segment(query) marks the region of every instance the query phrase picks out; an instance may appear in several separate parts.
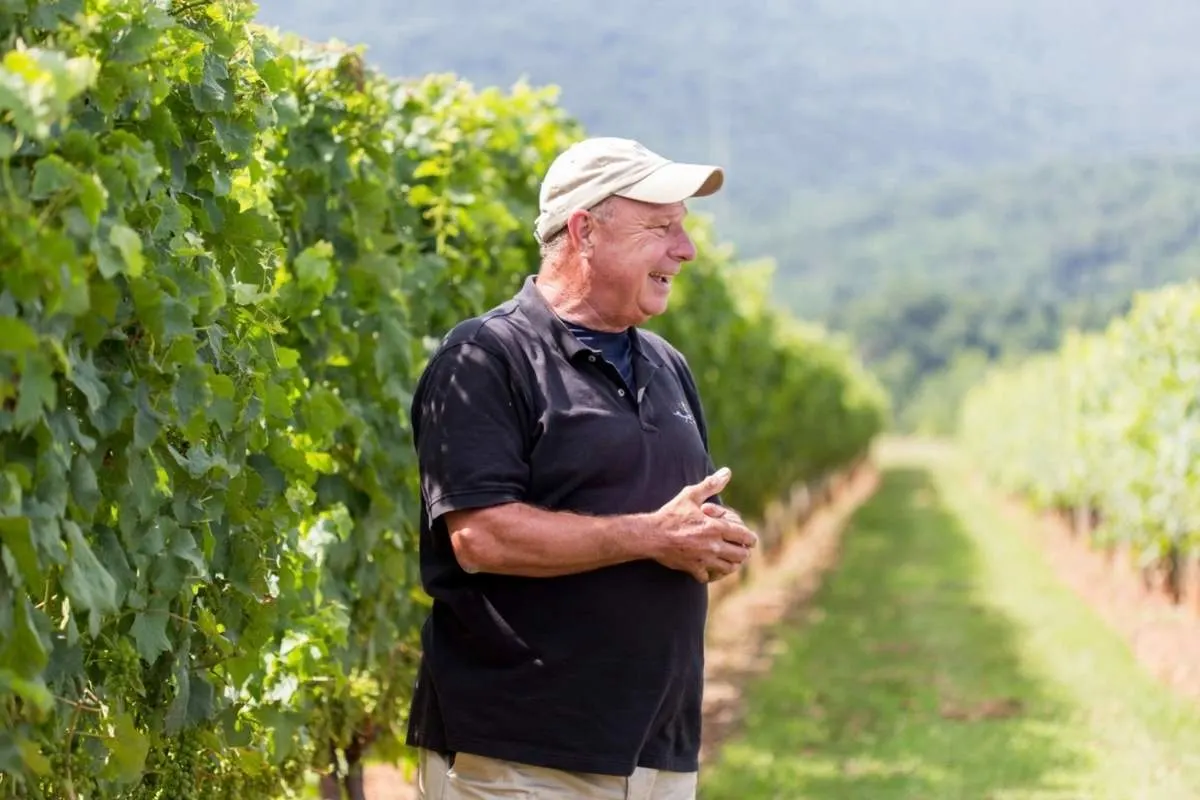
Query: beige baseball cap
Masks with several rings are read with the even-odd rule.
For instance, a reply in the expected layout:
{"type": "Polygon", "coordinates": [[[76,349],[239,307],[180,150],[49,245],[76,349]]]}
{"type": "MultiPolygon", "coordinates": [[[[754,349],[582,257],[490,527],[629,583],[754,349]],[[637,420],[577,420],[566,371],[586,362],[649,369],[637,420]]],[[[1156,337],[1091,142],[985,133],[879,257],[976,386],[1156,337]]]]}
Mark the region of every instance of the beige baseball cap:
{"type": "Polygon", "coordinates": [[[564,226],[570,214],[577,210],[590,208],[610,196],[615,195],[643,202],[661,204],[680,202],[688,198],[711,195],[720,189],[724,181],[723,169],[716,166],[671,161],[632,139],[613,137],[593,137],[575,143],[558,156],[549,167],[541,185],[535,232],[540,241],[546,241],[564,226]]]}

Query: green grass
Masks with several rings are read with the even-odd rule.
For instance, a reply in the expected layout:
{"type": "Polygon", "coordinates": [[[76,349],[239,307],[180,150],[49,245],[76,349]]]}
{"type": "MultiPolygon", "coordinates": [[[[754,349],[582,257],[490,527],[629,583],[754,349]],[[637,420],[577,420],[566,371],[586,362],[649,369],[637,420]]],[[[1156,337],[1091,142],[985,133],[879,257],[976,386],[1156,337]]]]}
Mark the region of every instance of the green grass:
{"type": "Polygon", "coordinates": [[[909,449],[887,454],[881,489],[850,521],[839,566],[805,612],[781,629],[782,649],[770,674],[748,689],[745,727],[702,772],[700,800],[794,798],[885,800],[930,798],[970,800],[1200,798],[1200,709],[1160,686],[1138,666],[1125,644],[1056,579],[1033,545],[1000,512],[995,498],[973,487],[951,453],[909,449]]]}

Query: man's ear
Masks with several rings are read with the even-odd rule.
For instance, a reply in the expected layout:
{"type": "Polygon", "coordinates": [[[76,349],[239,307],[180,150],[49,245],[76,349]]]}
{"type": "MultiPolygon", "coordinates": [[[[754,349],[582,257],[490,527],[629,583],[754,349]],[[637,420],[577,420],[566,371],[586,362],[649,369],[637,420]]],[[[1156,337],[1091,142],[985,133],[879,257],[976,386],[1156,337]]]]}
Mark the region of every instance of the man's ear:
{"type": "Polygon", "coordinates": [[[595,229],[595,220],[589,212],[582,210],[577,210],[568,217],[567,224],[568,234],[577,251],[582,255],[589,256],[594,248],[595,229]]]}

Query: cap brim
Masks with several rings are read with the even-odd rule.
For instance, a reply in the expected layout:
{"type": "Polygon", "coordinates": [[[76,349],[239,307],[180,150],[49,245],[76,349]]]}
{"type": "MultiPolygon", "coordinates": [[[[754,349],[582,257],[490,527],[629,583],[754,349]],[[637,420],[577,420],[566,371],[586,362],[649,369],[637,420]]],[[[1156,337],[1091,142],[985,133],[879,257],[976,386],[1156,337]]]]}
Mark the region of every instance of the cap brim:
{"type": "Polygon", "coordinates": [[[701,197],[713,194],[721,188],[724,180],[723,170],[718,166],[672,162],[662,166],[646,177],[630,186],[615,193],[620,196],[637,201],[659,204],[681,202],[692,197],[701,197]]]}

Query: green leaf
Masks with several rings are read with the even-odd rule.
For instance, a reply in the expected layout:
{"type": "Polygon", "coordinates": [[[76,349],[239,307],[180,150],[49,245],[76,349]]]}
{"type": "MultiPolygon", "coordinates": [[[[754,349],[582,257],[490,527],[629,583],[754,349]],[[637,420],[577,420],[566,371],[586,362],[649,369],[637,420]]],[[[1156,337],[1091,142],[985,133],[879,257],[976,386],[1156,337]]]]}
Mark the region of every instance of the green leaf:
{"type": "Polygon", "coordinates": [[[70,475],[71,487],[74,502],[80,506],[90,519],[95,512],[102,498],[95,471],[87,457],[81,453],[74,458],[70,475]]]}
{"type": "Polygon", "coordinates": [[[2,517],[0,521],[0,542],[11,556],[22,579],[31,592],[39,595],[43,590],[43,578],[32,536],[32,527],[28,517],[2,517]]]}
{"type": "Polygon", "coordinates": [[[98,176],[90,175],[84,177],[78,184],[80,208],[91,226],[96,226],[107,204],[109,194],[98,176]]]}
{"type": "Polygon", "coordinates": [[[103,740],[110,753],[111,757],[104,769],[104,777],[117,780],[123,783],[132,783],[142,775],[150,747],[150,739],[137,728],[132,717],[127,711],[114,712],[112,733],[103,740]]]}
{"type": "Polygon", "coordinates": [[[133,447],[137,450],[143,450],[149,447],[158,437],[161,427],[155,416],[146,405],[139,403],[134,415],[134,432],[133,447]]]}
{"type": "Polygon", "coordinates": [[[163,305],[165,294],[152,277],[147,276],[140,279],[133,279],[130,284],[130,291],[136,316],[146,330],[156,337],[163,337],[165,322],[164,318],[163,305]]]}
{"type": "Polygon", "coordinates": [[[22,761],[26,769],[36,775],[43,777],[48,776],[51,772],[51,762],[44,754],[39,743],[26,739],[17,739],[17,747],[21,753],[22,761]]]}
{"type": "Polygon", "coordinates": [[[123,299],[123,292],[115,285],[103,280],[94,279],[89,286],[89,292],[91,304],[90,309],[94,315],[99,316],[105,324],[111,325],[116,319],[119,305],[123,299]]]}
{"type": "Polygon", "coordinates": [[[235,404],[236,390],[233,380],[226,375],[215,375],[209,378],[208,385],[212,395],[207,411],[208,417],[219,426],[224,433],[228,434],[233,432],[236,422],[236,413],[237,409],[235,404]]]}
{"type": "Polygon", "coordinates": [[[162,653],[169,652],[172,646],[166,634],[166,627],[169,620],[168,610],[164,607],[153,607],[137,614],[131,627],[130,634],[134,639],[139,654],[147,664],[153,664],[162,653]]]}
{"type": "MultiPolygon", "coordinates": [[[[61,291],[56,302],[50,309],[53,314],[65,314],[76,318],[84,316],[90,307],[88,275],[84,264],[78,261],[61,266],[59,273],[61,277],[60,286],[61,291]]],[[[85,325],[92,321],[89,319],[81,320],[85,325]]]]}
{"type": "Polygon", "coordinates": [[[31,476],[28,469],[25,465],[17,463],[6,467],[0,474],[0,508],[6,516],[15,516],[20,514],[23,508],[23,497],[30,487],[31,476]]]}
{"type": "Polygon", "coordinates": [[[257,286],[246,283],[235,283],[233,287],[234,289],[234,302],[241,306],[255,305],[269,299],[270,293],[261,291],[257,286]]]}
{"type": "Polygon", "coordinates": [[[286,419],[290,417],[292,412],[291,405],[286,389],[278,384],[271,382],[266,385],[266,410],[268,414],[278,419],[286,419]]]}
{"type": "Polygon", "coordinates": [[[280,467],[267,454],[253,453],[247,459],[247,465],[253,473],[256,480],[261,482],[262,488],[267,491],[266,502],[282,494],[286,488],[286,477],[280,467]]]}
{"type": "Polygon", "coordinates": [[[328,387],[321,387],[307,393],[304,399],[304,417],[306,426],[318,441],[324,441],[336,431],[342,424],[345,418],[345,409],[340,399],[328,387]]]}
{"type": "Polygon", "coordinates": [[[208,287],[207,306],[207,315],[214,315],[226,305],[227,299],[227,292],[225,283],[220,273],[214,269],[210,269],[207,274],[208,287]]]}
{"type": "Polygon", "coordinates": [[[230,96],[226,86],[229,76],[224,60],[210,53],[205,53],[201,83],[191,85],[191,95],[196,110],[200,112],[210,112],[229,109],[230,96]]]}
{"type": "MultiPolygon", "coordinates": [[[[125,225],[115,224],[111,229],[109,235],[109,241],[120,253],[125,273],[137,277],[143,274],[145,263],[142,247],[142,239],[134,230],[125,225]]],[[[106,274],[105,277],[112,278],[113,274],[106,274]]]]}
{"type": "Polygon", "coordinates": [[[0,668],[10,669],[18,676],[29,679],[37,677],[45,667],[48,661],[48,651],[34,621],[34,610],[27,597],[21,594],[17,599],[13,609],[12,622],[13,626],[4,639],[0,639],[0,668]]]}
{"type": "Polygon", "coordinates": [[[207,372],[194,363],[188,363],[180,370],[179,377],[174,390],[174,398],[179,419],[186,421],[191,419],[194,414],[208,406],[212,397],[207,372]]]}
{"type": "Polygon", "coordinates": [[[288,370],[295,368],[299,364],[300,354],[297,350],[290,348],[280,346],[276,351],[277,361],[281,369],[288,370]]]}
{"type": "Polygon", "coordinates": [[[169,340],[179,337],[190,337],[194,335],[194,325],[191,310],[185,302],[177,298],[163,295],[162,300],[163,318],[163,334],[165,339],[169,340]]]}
{"type": "Polygon", "coordinates": [[[174,671],[177,686],[177,690],[168,708],[164,721],[164,730],[169,735],[175,735],[189,722],[188,711],[191,684],[186,657],[182,654],[177,660],[174,671]]]}
{"type": "Polygon", "coordinates": [[[39,160],[34,167],[34,175],[30,197],[37,200],[46,200],[58,193],[68,191],[77,185],[80,181],[78,172],[57,154],[50,154],[39,160]]]}
{"type": "Polygon", "coordinates": [[[40,27],[52,28],[58,25],[61,21],[72,19],[76,15],[83,12],[83,0],[42,0],[33,7],[30,19],[36,25],[40,27]]]}
{"type": "MultiPolygon", "coordinates": [[[[0,697],[9,692],[29,704],[31,708],[42,714],[47,714],[54,708],[55,698],[40,677],[25,679],[8,670],[0,669],[0,697]]],[[[4,736],[6,731],[0,730],[0,737],[4,736]]]]}
{"type": "Polygon", "coordinates": [[[132,609],[140,609],[144,607],[144,601],[138,591],[138,577],[131,566],[127,553],[116,531],[107,526],[97,526],[95,530],[95,551],[101,563],[113,578],[117,588],[117,603],[132,609]]]}
{"type": "MultiPolygon", "coordinates": [[[[52,516],[46,517],[30,517],[33,540],[43,564],[64,565],[67,561],[68,555],[66,547],[59,536],[63,525],[57,517],[52,516]]],[[[49,489],[45,489],[45,484],[40,485],[39,489],[44,490],[49,494],[60,486],[66,488],[66,477],[55,474],[49,474],[45,481],[51,485],[49,489]]]]}
{"type": "Polygon", "coordinates": [[[327,292],[335,282],[331,261],[332,253],[332,246],[329,242],[321,241],[305,249],[295,260],[294,268],[299,284],[305,288],[316,287],[327,292]]]}
{"type": "Polygon", "coordinates": [[[57,385],[55,381],[51,361],[39,351],[27,354],[18,391],[18,400],[14,415],[15,426],[19,429],[24,429],[38,420],[45,411],[53,411],[57,406],[57,385]]]}
{"type": "Polygon", "coordinates": [[[90,610],[100,613],[109,613],[117,611],[115,581],[97,559],[79,527],[71,520],[64,520],[62,526],[67,538],[69,553],[69,559],[63,575],[63,585],[73,604],[84,610],[90,610]]]}
{"type": "Polygon", "coordinates": [[[182,527],[175,527],[170,534],[169,545],[169,552],[174,556],[190,564],[196,570],[196,574],[203,576],[207,570],[207,562],[198,547],[195,538],[190,530],[182,527]]]}
{"type": "Polygon", "coordinates": [[[69,379],[86,397],[90,412],[97,412],[102,408],[109,398],[109,389],[104,383],[92,359],[91,353],[81,357],[73,347],[69,357],[70,368],[69,379]]]}
{"type": "MultiPolygon", "coordinates": [[[[6,730],[0,729],[0,774],[20,774],[25,767],[23,755],[15,734],[6,730]]],[[[4,675],[0,672],[0,689],[5,688],[4,675]]]]}
{"type": "Polygon", "coordinates": [[[190,676],[189,684],[188,723],[193,724],[209,721],[214,713],[216,696],[213,686],[201,673],[193,672],[190,676]]]}
{"type": "Polygon", "coordinates": [[[233,118],[223,118],[219,116],[212,116],[211,121],[218,146],[227,153],[238,155],[251,149],[257,132],[240,120],[233,118]]]}
{"type": "Polygon", "coordinates": [[[0,316],[0,352],[16,354],[21,354],[38,349],[38,338],[36,332],[25,322],[15,317],[7,316],[0,316]]]}

